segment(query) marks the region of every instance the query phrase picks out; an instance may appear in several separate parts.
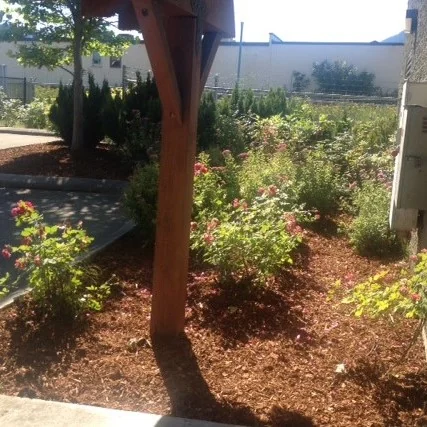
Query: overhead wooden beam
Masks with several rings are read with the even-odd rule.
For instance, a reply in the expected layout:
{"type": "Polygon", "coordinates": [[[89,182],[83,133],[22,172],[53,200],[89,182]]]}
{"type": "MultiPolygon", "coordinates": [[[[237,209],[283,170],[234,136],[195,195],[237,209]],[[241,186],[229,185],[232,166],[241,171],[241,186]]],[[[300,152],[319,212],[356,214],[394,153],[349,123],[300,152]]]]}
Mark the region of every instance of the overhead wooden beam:
{"type": "Polygon", "coordinates": [[[154,73],[162,104],[164,113],[175,118],[178,122],[182,122],[182,108],[181,95],[178,84],[176,75],[175,66],[171,53],[168,39],[165,29],[165,19],[159,4],[152,0],[132,0],[137,20],[141,28],[146,45],[150,63],[154,73]]]}
{"type": "MultiPolygon", "coordinates": [[[[234,4],[233,0],[162,0],[161,4],[165,17],[188,16],[197,16],[201,18],[205,26],[205,31],[223,33],[225,37],[231,38],[235,36],[234,11],[234,4]]],[[[130,0],[83,0],[83,14],[88,17],[101,16],[111,16],[117,13],[120,15],[123,11],[124,16],[121,19],[121,29],[138,29],[133,21],[127,14],[127,10],[126,6],[130,0]]]]}
{"type": "Polygon", "coordinates": [[[201,96],[207,81],[214,60],[220,44],[223,34],[215,32],[209,32],[204,35],[202,45],[201,71],[201,82],[200,86],[201,92],[201,96]]]}

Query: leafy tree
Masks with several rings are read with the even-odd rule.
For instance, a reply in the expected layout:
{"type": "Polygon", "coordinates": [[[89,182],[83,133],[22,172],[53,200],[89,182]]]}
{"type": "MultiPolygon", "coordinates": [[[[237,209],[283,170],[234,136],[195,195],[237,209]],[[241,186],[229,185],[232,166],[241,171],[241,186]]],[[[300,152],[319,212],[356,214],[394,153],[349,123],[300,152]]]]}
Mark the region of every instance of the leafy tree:
{"type": "Polygon", "coordinates": [[[340,61],[330,62],[326,60],[322,62],[313,63],[313,72],[312,74],[316,81],[320,90],[326,93],[351,94],[354,95],[374,95],[377,89],[374,85],[375,75],[365,71],[359,72],[357,67],[344,61],[340,61]]]}
{"type": "Polygon", "coordinates": [[[105,56],[120,56],[132,40],[126,36],[116,36],[111,29],[112,21],[107,19],[84,17],[82,13],[82,0],[5,0],[7,7],[6,14],[2,15],[4,21],[0,37],[1,41],[13,41],[17,43],[17,51],[11,55],[25,66],[44,67],[49,69],[60,68],[72,73],[74,90],[73,99],[73,136],[71,148],[75,151],[83,150],[83,78],[82,56],[89,55],[96,51],[105,56]],[[69,71],[66,67],[73,64],[73,72],[69,71]],[[19,44],[22,40],[26,40],[26,44],[19,44]]]}

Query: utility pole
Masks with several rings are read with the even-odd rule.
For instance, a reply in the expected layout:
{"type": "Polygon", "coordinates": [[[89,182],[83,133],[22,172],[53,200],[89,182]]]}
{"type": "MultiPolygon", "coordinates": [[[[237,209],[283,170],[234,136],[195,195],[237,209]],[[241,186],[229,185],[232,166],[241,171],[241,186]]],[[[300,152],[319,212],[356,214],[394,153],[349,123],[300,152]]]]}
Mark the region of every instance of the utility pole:
{"type": "Polygon", "coordinates": [[[240,86],[241,70],[242,52],[243,42],[244,22],[241,22],[240,40],[239,49],[238,65],[237,74],[237,83],[236,81],[237,86],[240,86]]]}

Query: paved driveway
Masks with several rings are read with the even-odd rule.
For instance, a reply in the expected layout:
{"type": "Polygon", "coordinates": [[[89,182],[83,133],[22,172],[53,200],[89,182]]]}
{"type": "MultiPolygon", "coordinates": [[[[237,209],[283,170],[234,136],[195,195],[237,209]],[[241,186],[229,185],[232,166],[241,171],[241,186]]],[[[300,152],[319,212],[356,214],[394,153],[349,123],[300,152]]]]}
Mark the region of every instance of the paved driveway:
{"type": "MultiPolygon", "coordinates": [[[[47,224],[60,224],[69,219],[74,224],[81,220],[89,235],[95,238],[91,250],[97,250],[107,245],[133,228],[133,223],[128,219],[123,211],[120,194],[109,194],[82,192],[74,192],[30,189],[0,188],[0,250],[6,244],[15,244],[20,241],[19,231],[16,227],[11,212],[13,206],[18,200],[32,201],[43,215],[47,224]]],[[[4,259],[0,255],[0,278],[7,272],[15,273],[13,263],[4,259]]],[[[0,308],[5,302],[4,300],[0,302],[0,308]]]]}
{"type": "Polygon", "coordinates": [[[51,142],[58,141],[60,138],[56,136],[46,136],[30,135],[26,135],[11,133],[0,133],[0,150],[4,149],[13,148],[24,146],[51,142]]]}

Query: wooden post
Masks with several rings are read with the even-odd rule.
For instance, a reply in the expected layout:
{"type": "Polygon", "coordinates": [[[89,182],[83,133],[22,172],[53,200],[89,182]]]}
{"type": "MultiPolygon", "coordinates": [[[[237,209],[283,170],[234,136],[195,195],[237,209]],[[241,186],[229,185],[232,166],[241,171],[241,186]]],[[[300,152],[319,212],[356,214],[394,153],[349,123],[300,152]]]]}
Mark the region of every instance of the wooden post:
{"type": "Polygon", "coordinates": [[[218,47],[221,35],[217,33],[206,34],[202,42],[202,22],[200,17],[186,15],[164,17],[160,4],[151,0],[133,0],[136,16],[141,26],[162,102],[163,109],[157,225],[154,265],[152,310],[151,319],[151,335],[176,335],[184,331],[186,292],[187,284],[193,187],[197,132],[198,111],[201,93],[218,47]]]}
{"type": "Polygon", "coordinates": [[[196,149],[197,125],[200,89],[201,41],[197,39],[197,20],[193,17],[174,18],[168,27],[168,37],[182,99],[182,114],[181,118],[165,109],[162,121],[162,139],[157,226],[154,267],[152,312],[151,317],[151,335],[175,335],[183,331],[184,327],[186,293],[188,269],[190,227],[192,204],[194,168],[196,149]]]}

